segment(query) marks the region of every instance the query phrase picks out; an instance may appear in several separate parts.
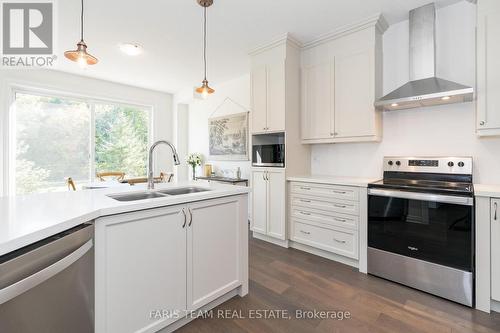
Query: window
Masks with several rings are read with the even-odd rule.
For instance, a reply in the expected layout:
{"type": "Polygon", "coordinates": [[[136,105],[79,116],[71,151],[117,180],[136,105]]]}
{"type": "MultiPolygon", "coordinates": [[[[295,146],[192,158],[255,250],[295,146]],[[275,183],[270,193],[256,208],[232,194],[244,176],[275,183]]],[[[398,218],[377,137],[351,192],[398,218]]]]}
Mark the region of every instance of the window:
{"type": "Polygon", "coordinates": [[[125,172],[128,177],[146,176],[150,113],[148,108],[71,98],[39,95],[31,93],[17,92],[15,98],[13,125],[15,160],[11,169],[16,175],[11,189],[20,194],[66,190],[66,177],[71,177],[78,183],[94,181],[96,172],[115,171],[125,172]]]}

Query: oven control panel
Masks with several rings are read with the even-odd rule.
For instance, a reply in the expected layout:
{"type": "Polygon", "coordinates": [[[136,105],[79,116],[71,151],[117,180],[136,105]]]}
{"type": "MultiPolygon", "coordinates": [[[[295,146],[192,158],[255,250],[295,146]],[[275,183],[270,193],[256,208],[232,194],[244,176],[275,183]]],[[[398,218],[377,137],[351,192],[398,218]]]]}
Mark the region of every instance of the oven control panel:
{"type": "Polygon", "coordinates": [[[384,157],[384,164],[383,171],[408,172],[420,172],[435,173],[458,174],[472,174],[473,167],[472,162],[472,157],[401,157],[394,156],[390,157],[384,157]]]}
{"type": "Polygon", "coordinates": [[[408,163],[409,166],[420,167],[438,167],[439,165],[439,160],[424,160],[418,159],[420,160],[409,160],[408,163]]]}

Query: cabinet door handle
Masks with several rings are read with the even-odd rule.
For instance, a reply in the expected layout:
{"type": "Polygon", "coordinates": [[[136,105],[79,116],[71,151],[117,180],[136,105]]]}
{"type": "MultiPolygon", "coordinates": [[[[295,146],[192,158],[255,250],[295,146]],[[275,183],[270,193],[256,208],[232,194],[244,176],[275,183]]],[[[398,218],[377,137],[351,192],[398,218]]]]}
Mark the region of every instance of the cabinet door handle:
{"type": "Polygon", "coordinates": [[[263,172],[263,178],[264,182],[266,179],[265,174],[267,173],[263,172]]]}
{"type": "Polygon", "coordinates": [[[186,213],[184,208],[183,207],[182,212],[184,216],[184,222],[182,226],[182,228],[185,228],[187,222],[187,218],[186,213]]]}
{"type": "Polygon", "coordinates": [[[334,242],[335,241],[339,243],[344,244],[347,242],[345,240],[341,240],[334,238],[334,242]]]}
{"type": "Polygon", "coordinates": [[[486,125],[485,124],[485,121],[481,121],[478,123],[482,126],[486,125]]]}
{"type": "Polygon", "coordinates": [[[266,180],[269,181],[269,172],[266,172],[266,180]]]}
{"type": "Polygon", "coordinates": [[[496,222],[497,218],[497,212],[498,204],[496,201],[494,204],[494,219],[496,222]]]}
{"type": "Polygon", "coordinates": [[[307,231],[300,230],[301,233],[305,234],[310,235],[310,232],[305,232],[307,231]]]}
{"type": "Polygon", "coordinates": [[[188,226],[190,227],[192,224],[193,219],[193,215],[191,209],[192,208],[188,208],[188,210],[190,214],[190,218],[188,226]]]}

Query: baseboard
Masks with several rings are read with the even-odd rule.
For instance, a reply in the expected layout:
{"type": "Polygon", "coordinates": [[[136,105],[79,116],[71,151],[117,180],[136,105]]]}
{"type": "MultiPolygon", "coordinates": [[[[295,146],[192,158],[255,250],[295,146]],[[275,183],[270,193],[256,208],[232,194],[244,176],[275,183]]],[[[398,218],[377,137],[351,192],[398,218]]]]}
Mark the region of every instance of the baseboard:
{"type": "Polygon", "coordinates": [[[333,253],[319,249],[303,244],[294,241],[290,241],[289,246],[295,249],[299,250],[315,255],[328,259],[342,263],[353,267],[358,268],[358,260],[353,259],[333,253]]]}
{"type": "MultiPolygon", "coordinates": [[[[221,304],[238,295],[239,288],[236,288],[215,300],[207,304],[194,312],[199,315],[197,316],[201,316],[205,312],[209,311],[221,304]]],[[[157,332],[160,333],[168,333],[173,332],[183,326],[187,324],[198,317],[193,316],[189,316],[179,320],[162,329],[157,332]]]]}
{"type": "Polygon", "coordinates": [[[491,311],[498,312],[496,313],[500,313],[500,302],[493,300],[491,300],[490,305],[491,311]]]}
{"type": "Polygon", "coordinates": [[[276,238],[261,234],[257,232],[253,231],[252,234],[252,235],[254,238],[268,242],[282,247],[287,248],[289,247],[289,242],[288,240],[284,240],[276,239],[276,238]]]}

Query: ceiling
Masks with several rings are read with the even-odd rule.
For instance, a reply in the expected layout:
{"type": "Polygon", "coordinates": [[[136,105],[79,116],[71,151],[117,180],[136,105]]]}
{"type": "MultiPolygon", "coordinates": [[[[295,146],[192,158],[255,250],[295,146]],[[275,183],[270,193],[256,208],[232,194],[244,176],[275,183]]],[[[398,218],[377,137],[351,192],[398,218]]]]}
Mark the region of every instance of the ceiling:
{"type": "MultiPolygon", "coordinates": [[[[79,38],[80,0],[75,0],[57,1],[57,47],[59,58],[56,69],[77,74],[173,93],[201,84],[203,71],[202,60],[202,8],[193,0],[150,0],[146,1],[128,0],[85,0],[85,39],[89,47],[88,51],[99,58],[100,62],[96,65],[83,70],[63,57],[62,53],[68,49],[74,49],[79,38]],[[136,57],[127,56],[121,53],[117,45],[123,42],[134,42],[144,46],[145,53],[136,57]]],[[[344,25],[363,19],[379,12],[383,13],[390,25],[408,18],[408,10],[431,2],[429,0],[316,0],[214,0],[214,5],[208,9],[208,78],[212,86],[248,72],[248,51],[257,45],[289,32],[297,39],[304,42],[344,25]]],[[[448,5],[459,0],[436,0],[438,6],[448,5]]]]}

